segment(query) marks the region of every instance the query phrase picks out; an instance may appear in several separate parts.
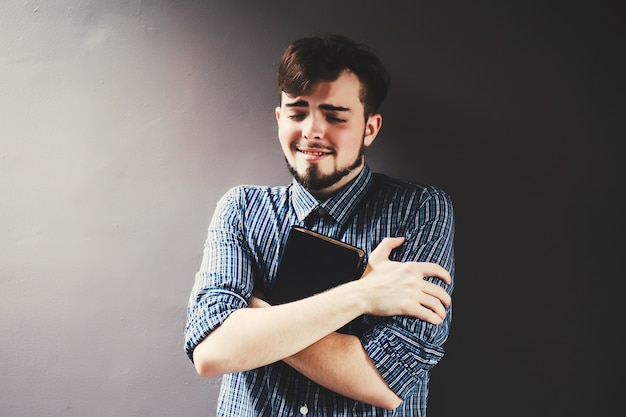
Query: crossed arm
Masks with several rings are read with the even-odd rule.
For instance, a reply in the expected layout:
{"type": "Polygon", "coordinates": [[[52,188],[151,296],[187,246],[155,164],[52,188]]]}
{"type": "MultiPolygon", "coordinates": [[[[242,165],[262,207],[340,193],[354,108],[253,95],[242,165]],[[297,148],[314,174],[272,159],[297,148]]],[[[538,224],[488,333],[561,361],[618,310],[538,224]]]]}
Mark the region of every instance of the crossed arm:
{"type": "Polygon", "coordinates": [[[441,323],[445,317],[445,309],[452,301],[443,288],[424,279],[432,275],[451,285],[451,278],[448,272],[437,264],[412,262],[401,263],[389,260],[390,250],[403,244],[404,238],[387,238],[371,253],[367,268],[361,279],[345,284],[323,293],[295,302],[277,306],[270,306],[253,296],[249,308],[236,310],[193,350],[194,365],[201,376],[210,376],[252,369],[282,360],[316,382],[340,394],[384,408],[395,409],[402,401],[388,386],[365,351],[359,339],[353,336],[339,334],[334,331],[362,314],[381,316],[410,316],[435,324],[441,323]]]}

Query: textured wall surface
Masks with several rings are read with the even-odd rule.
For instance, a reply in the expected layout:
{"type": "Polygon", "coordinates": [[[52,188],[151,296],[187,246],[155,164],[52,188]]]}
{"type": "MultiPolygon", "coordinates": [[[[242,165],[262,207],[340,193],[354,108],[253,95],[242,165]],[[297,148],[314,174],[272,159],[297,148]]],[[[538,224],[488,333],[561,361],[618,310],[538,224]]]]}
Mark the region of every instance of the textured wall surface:
{"type": "Polygon", "coordinates": [[[282,184],[289,181],[277,140],[274,118],[276,61],[290,40],[318,31],[340,32],[370,45],[385,61],[392,75],[392,89],[383,109],[385,126],[367,156],[374,169],[407,179],[438,184],[452,195],[457,211],[457,284],[453,327],[444,361],[433,371],[430,416],[615,415],[618,393],[617,377],[625,371],[622,349],[612,342],[613,320],[624,321],[619,306],[624,287],[623,244],[624,221],[623,174],[615,147],[624,139],[624,17],[621,5],[600,2],[552,7],[543,2],[515,6],[496,2],[455,2],[435,6],[433,2],[327,1],[292,4],[280,1],[0,0],[0,416],[15,417],[72,416],[213,416],[219,379],[200,380],[182,351],[186,302],[200,258],[208,221],[219,195],[239,183],[282,184]]]}

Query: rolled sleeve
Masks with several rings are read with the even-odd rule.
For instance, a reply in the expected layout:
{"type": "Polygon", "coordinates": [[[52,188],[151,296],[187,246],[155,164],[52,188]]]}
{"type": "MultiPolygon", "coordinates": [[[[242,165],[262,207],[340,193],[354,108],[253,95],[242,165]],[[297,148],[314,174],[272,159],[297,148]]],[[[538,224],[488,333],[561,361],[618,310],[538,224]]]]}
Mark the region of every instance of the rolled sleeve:
{"type": "Polygon", "coordinates": [[[205,296],[201,297],[200,301],[189,306],[188,311],[188,320],[185,329],[185,351],[190,359],[193,361],[193,351],[198,344],[210,333],[222,323],[223,323],[230,314],[238,309],[247,307],[247,301],[237,294],[225,291],[216,290],[214,291],[208,291],[205,296]]]}
{"type": "MultiPolygon", "coordinates": [[[[407,398],[417,386],[418,380],[429,378],[429,371],[443,358],[444,350],[441,346],[448,337],[453,309],[449,306],[445,320],[441,324],[435,325],[415,318],[399,316],[387,318],[370,329],[361,339],[363,346],[382,376],[394,392],[402,398],[407,398]]],[[[441,191],[432,188],[424,191],[412,224],[404,232],[406,242],[402,249],[395,254],[395,259],[402,262],[428,262],[437,263],[448,271],[454,278],[454,252],[453,248],[454,220],[452,204],[448,195],[441,191]]],[[[435,277],[425,278],[441,286],[451,295],[454,281],[450,286],[435,277]]]]}
{"type": "Polygon", "coordinates": [[[190,297],[187,310],[187,322],[185,328],[185,352],[193,362],[193,351],[198,344],[225,320],[234,311],[247,307],[253,288],[252,260],[243,236],[240,218],[239,190],[235,187],[220,200],[210,225],[200,268],[195,277],[195,282],[190,297]]]}
{"type": "Polygon", "coordinates": [[[427,343],[415,337],[415,335],[396,323],[391,323],[377,326],[363,337],[362,342],[365,349],[381,375],[393,391],[401,398],[407,398],[415,388],[417,380],[427,377],[427,373],[440,361],[444,353],[443,349],[439,346],[427,343]]]}

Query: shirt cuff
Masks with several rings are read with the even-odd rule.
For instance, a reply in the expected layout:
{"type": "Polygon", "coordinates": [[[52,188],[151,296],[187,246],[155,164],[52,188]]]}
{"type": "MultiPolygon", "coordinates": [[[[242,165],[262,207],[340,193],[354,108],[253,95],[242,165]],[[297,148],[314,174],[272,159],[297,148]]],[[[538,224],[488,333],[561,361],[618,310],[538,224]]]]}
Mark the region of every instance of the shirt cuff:
{"type": "Polygon", "coordinates": [[[362,344],[376,367],[391,389],[401,398],[407,398],[418,385],[417,382],[421,379],[427,378],[431,369],[443,358],[444,351],[441,347],[429,344],[421,340],[411,333],[393,323],[388,323],[384,325],[379,325],[374,328],[362,338],[362,344]]]}
{"type": "Polygon", "coordinates": [[[193,351],[198,344],[216,328],[223,323],[230,314],[239,309],[247,307],[247,302],[239,295],[235,293],[223,290],[208,291],[205,296],[198,302],[188,307],[188,320],[185,329],[185,351],[189,358],[193,361],[193,351]]]}

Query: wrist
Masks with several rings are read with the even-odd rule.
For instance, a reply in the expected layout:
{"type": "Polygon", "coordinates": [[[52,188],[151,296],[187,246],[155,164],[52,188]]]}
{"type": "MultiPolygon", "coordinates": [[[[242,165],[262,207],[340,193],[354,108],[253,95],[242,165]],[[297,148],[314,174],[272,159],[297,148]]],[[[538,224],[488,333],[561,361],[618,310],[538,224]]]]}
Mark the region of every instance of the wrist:
{"type": "Polygon", "coordinates": [[[345,301],[345,304],[349,306],[355,313],[357,317],[364,314],[366,314],[370,311],[369,293],[365,287],[363,281],[359,280],[355,280],[347,283],[339,287],[345,293],[341,295],[345,301]]]}

